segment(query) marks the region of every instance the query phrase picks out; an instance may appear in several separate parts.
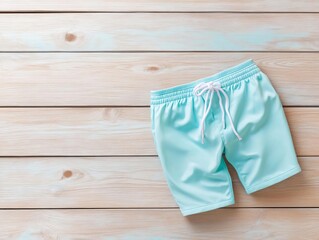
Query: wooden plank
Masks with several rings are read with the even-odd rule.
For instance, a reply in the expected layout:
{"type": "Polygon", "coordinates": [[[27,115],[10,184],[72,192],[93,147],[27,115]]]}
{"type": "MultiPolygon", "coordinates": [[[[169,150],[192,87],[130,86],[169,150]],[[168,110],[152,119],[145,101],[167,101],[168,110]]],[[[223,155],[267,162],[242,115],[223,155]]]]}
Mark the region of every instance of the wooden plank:
{"type": "MultiPolygon", "coordinates": [[[[1,171],[0,180],[1,184],[0,193],[0,208],[159,208],[178,208],[168,189],[158,157],[71,157],[65,158],[61,157],[37,158],[0,158],[0,167],[1,171]]],[[[273,186],[250,195],[246,194],[233,169],[229,168],[232,176],[236,204],[230,207],[319,207],[319,157],[302,157],[298,159],[302,169],[302,173],[273,186]]]]}
{"type": "Polygon", "coordinates": [[[24,11],[40,11],[38,12],[47,11],[116,11],[166,11],[170,12],[183,11],[197,11],[201,12],[212,11],[231,11],[240,12],[240,11],[251,12],[319,12],[319,5],[317,1],[311,0],[298,1],[288,0],[274,1],[264,0],[260,1],[253,0],[237,1],[233,0],[229,1],[207,0],[203,0],[194,2],[185,0],[176,0],[172,1],[164,0],[151,0],[153,1],[143,0],[134,1],[126,0],[119,0],[115,1],[109,0],[99,0],[83,1],[79,2],[74,0],[63,0],[65,1],[49,0],[44,1],[38,0],[32,0],[27,3],[22,0],[15,0],[14,2],[10,0],[2,0],[0,6],[0,10],[5,12],[24,11]]]}
{"type": "Polygon", "coordinates": [[[285,106],[314,106],[319,104],[319,54],[315,53],[71,53],[1,53],[0,58],[0,73],[1,77],[0,100],[0,106],[132,106],[144,106],[149,105],[149,92],[152,90],[166,88],[181,84],[187,83],[212,74],[239,63],[249,58],[253,58],[260,68],[268,75],[280,96],[285,106]]]}
{"type": "MultiPolygon", "coordinates": [[[[110,155],[151,155],[156,153],[150,129],[150,117],[149,108],[0,108],[0,156],[57,156],[110,155]]],[[[287,117],[291,127],[296,147],[297,153],[302,156],[313,155],[319,155],[319,151],[317,147],[317,139],[319,132],[319,108],[286,108],[287,117]]]]}
{"type": "Polygon", "coordinates": [[[1,184],[0,193],[0,208],[103,208],[156,207],[175,206],[169,194],[160,166],[158,159],[154,157],[104,157],[94,158],[90,157],[84,158],[72,158],[0,158],[0,165],[1,171],[0,180],[1,184]]]}
{"type": "Polygon", "coordinates": [[[179,240],[196,239],[200,240],[209,239],[223,239],[228,240],[241,239],[317,239],[319,232],[318,226],[319,218],[319,209],[222,209],[195,215],[188,217],[182,217],[178,210],[77,210],[4,210],[0,211],[0,237],[3,239],[76,239],[80,240],[89,239],[138,239],[142,240],[151,239],[170,239],[179,240]]]}
{"type": "Polygon", "coordinates": [[[103,13],[97,14],[87,13],[83,14],[68,13],[64,14],[0,14],[0,51],[319,51],[319,30],[314,23],[319,21],[319,15],[294,13],[290,14],[278,14],[270,13],[266,14],[246,13],[161,13],[157,14],[151,13],[103,13]]]}

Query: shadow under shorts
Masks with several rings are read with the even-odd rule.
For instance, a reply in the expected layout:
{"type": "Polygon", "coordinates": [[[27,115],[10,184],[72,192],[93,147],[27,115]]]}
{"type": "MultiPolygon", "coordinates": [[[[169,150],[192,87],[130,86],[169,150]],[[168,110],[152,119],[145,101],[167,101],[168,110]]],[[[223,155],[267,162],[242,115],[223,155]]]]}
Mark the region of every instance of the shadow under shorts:
{"type": "Polygon", "coordinates": [[[251,58],[239,64],[212,75],[193,82],[161,90],[151,91],[151,114],[153,138],[166,179],[170,191],[184,216],[207,211],[234,204],[234,197],[231,179],[223,155],[224,155],[237,172],[240,180],[247,194],[249,194],[277,183],[301,171],[294,148],[290,132],[280,99],[267,76],[259,68],[251,58]]]}

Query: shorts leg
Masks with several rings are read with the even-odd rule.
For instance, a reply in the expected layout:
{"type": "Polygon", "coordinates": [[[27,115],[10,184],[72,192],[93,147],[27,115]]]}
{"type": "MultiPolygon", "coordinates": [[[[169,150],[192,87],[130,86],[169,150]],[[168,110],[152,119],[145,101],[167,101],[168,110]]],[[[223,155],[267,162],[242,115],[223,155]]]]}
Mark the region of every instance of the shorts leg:
{"type": "Polygon", "coordinates": [[[267,76],[262,71],[257,77],[241,83],[237,86],[230,87],[227,91],[231,99],[230,109],[238,130],[243,139],[238,142],[228,127],[225,132],[225,139],[226,157],[236,170],[243,185],[247,193],[249,194],[277,183],[294,175],[301,171],[295,152],[291,135],[282,105],[278,95],[272,86],[267,76]]]}
{"type": "Polygon", "coordinates": [[[206,120],[206,129],[207,137],[203,145],[201,142],[199,123],[203,108],[203,100],[189,97],[154,105],[151,105],[152,129],[154,140],[161,164],[170,190],[181,211],[184,216],[211,210],[229,205],[234,203],[234,198],[231,179],[222,155],[224,148],[220,135],[218,125],[214,123],[213,117],[210,113],[206,120]]]}

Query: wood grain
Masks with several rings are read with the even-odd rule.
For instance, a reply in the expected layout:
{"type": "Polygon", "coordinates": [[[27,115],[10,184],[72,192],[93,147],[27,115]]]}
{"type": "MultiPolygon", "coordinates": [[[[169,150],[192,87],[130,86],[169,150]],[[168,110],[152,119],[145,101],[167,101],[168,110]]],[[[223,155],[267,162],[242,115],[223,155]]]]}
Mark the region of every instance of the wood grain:
{"type": "MultiPolygon", "coordinates": [[[[83,156],[92,155],[96,156],[101,155],[151,155],[156,153],[150,129],[150,117],[149,108],[0,108],[0,156],[83,156]]],[[[319,108],[286,108],[286,114],[291,128],[295,143],[297,153],[302,156],[313,155],[319,155],[316,141],[319,131],[319,121],[318,123],[319,112],[319,108]]]]}
{"type": "Polygon", "coordinates": [[[226,1],[210,0],[191,1],[183,0],[175,0],[171,1],[167,0],[151,0],[153,1],[143,0],[134,1],[126,0],[99,0],[81,1],[80,5],[78,1],[72,0],[63,0],[65,1],[49,0],[44,1],[38,0],[32,0],[27,3],[22,0],[2,0],[0,4],[0,10],[5,12],[26,11],[36,11],[40,12],[47,11],[95,11],[99,12],[100,11],[156,11],[174,12],[179,11],[197,11],[201,12],[214,11],[234,11],[238,12],[242,11],[255,12],[319,12],[319,5],[317,1],[313,0],[296,1],[290,0],[273,1],[261,0],[248,0],[240,1],[230,0],[226,1]]]}
{"type": "Polygon", "coordinates": [[[98,240],[107,239],[137,239],[141,240],[156,239],[188,240],[195,239],[201,240],[212,239],[223,239],[228,240],[241,239],[294,239],[298,240],[303,239],[316,239],[318,235],[319,209],[222,209],[206,213],[195,215],[188,217],[182,217],[178,210],[162,210],[150,209],[148,210],[22,210],[18,211],[10,210],[8,211],[4,210],[0,212],[0,238],[5,239],[76,239],[80,240],[89,239],[94,239],[98,240]]]}
{"type": "Polygon", "coordinates": [[[247,13],[233,13],[229,14],[221,13],[121,13],[102,13],[98,14],[88,13],[78,14],[74,13],[56,14],[0,14],[0,51],[319,51],[319,30],[314,23],[319,22],[319,15],[295,13],[289,14],[279,14],[269,13],[265,14],[247,13]]]}
{"type": "Polygon", "coordinates": [[[319,209],[319,151],[317,146],[319,133],[319,27],[319,2],[312,0],[297,1],[289,0],[274,1],[264,0],[223,1],[211,0],[190,1],[186,0],[116,0],[65,1],[49,0],[1,0],[0,6],[0,239],[92,239],[151,240],[262,239],[318,239],[319,209]],[[301,173],[278,184],[250,195],[246,194],[233,168],[228,164],[232,176],[236,204],[226,208],[186,217],[182,216],[169,190],[158,158],[150,131],[149,91],[186,83],[212,74],[252,57],[271,80],[283,102],[302,169],[301,173]]]}
{"type": "Polygon", "coordinates": [[[319,102],[319,53],[313,53],[71,53],[1,53],[0,58],[0,72],[1,78],[0,97],[0,106],[144,106],[149,105],[149,92],[152,90],[166,88],[181,84],[187,83],[212,74],[237,64],[249,58],[253,58],[256,63],[269,77],[280,96],[284,106],[317,106],[319,102]]]}
{"type": "MultiPolygon", "coordinates": [[[[39,158],[0,158],[0,168],[3,172],[0,176],[0,208],[178,208],[168,188],[158,157],[59,157],[39,158]]],[[[299,162],[302,169],[301,173],[280,183],[250,195],[246,194],[234,170],[229,167],[233,181],[236,204],[229,207],[319,207],[319,157],[300,157],[299,162]]]]}

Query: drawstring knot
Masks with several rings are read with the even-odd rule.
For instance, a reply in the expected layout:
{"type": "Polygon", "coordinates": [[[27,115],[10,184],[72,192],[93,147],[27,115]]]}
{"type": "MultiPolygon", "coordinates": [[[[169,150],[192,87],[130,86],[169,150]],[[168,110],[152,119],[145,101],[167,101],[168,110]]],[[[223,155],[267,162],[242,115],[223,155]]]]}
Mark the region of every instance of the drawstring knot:
{"type": "Polygon", "coordinates": [[[204,111],[201,121],[200,125],[201,131],[202,143],[204,143],[204,138],[205,120],[207,116],[212,105],[212,101],[215,91],[217,94],[219,99],[219,103],[222,114],[222,118],[223,128],[225,128],[225,111],[227,115],[233,132],[237,137],[240,140],[242,140],[241,136],[238,134],[234,126],[231,116],[229,112],[229,99],[226,93],[222,88],[220,83],[218,82],[202,82],[195,86],[193,90],[193,94],[196,96],[202,96],[206,92],[204,111]],[[223,107],[221,94],[222,93],[225,99],[225,104],[223,107]]]}

